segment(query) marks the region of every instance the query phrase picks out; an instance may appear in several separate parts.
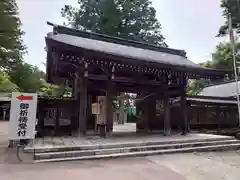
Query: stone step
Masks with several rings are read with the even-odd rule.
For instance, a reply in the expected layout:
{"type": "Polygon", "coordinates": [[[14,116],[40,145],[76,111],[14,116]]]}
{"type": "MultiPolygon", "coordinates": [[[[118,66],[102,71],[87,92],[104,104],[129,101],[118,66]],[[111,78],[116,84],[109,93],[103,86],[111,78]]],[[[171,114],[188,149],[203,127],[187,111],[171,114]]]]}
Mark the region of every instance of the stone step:
{"type": "Polygon", "coordinates": [[[224,137],[218,138],[200,139],[196,139],[190,140],[192,139],[180,140],[171,140],[161,141],[163,140],[155,141],[136,141],[132,142],[110,143],[103,144],[87,145],[64,146],[52,146],[50,147],[46,146],[34,148],[32,147],[26,147],[24,150],[25,153],[41,153],[67,151],[74,151],[85,150],[104,149],[118,148],[127,147],[146,146],[150,146],[170,144],[186,143],[205,142],[225,141],[228,140],[235,140],[235,138],[234,137],[226,136],[224,137]]]}
{"type": "Polygon", "coordinates": [[[210,146],[227,145],[236,144],[240,143],[240,141],[236,140],[226,140],[224,141],[203,142],[181,143],[173,144],[153,145],[146,146],[126,147],[101,149],[99,148],[91,150],[70,151],[49,152],[45,153],[36,153],[35,156],[35,160],[60,159],[65,158],[78,157],[99,156],[103,155],[120,154],[132,153],[145,152],[156,151],[163,150],[180,149],[196,147],[195,148],[206,146],[210,146]]]}
{"type": "Polygon", "coordinates": [[[48,159],[35,160],[34,162],[36,163],[51,162],[70,161],[83,160],[89,160],[106,159],[113,158],[141,156],[147,156],[164,154],[183,153],[199,152],[218,151],[223,151],[228,150],[226,151],[232,150],[236,150],[240,149],[240,143],[235,143],[237,144],[218,145],[214,146],[191,147],[189,148],[169,149],[160,150],[150,151],[133,152],[123,153],[117,153],[101,155],[96,155],[73,157],[58,158],[48,159]]]}

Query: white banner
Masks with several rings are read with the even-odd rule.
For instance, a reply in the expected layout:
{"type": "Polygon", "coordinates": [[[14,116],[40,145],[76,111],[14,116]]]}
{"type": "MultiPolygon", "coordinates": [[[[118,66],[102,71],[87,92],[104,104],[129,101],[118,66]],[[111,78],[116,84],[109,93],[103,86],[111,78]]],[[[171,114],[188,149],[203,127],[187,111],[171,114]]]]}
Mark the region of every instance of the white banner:
{"type": "Polygon", "coordinates": [[[37,108],[37,94],[33,93],[26,93],[14,92],[12,93],[11,106],[10,113],[9,134],[9,140],[31,139],[34,139],[35,135],[36,118],[37,108]]]}

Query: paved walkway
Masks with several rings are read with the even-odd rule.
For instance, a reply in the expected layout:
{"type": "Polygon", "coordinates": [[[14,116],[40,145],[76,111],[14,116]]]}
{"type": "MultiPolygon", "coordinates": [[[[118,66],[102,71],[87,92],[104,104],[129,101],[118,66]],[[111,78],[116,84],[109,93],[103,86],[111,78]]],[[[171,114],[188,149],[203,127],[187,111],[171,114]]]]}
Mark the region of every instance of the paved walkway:
{"type": "Polygon", "coordinates": [[[113,132],[136,132],[136,123],[126,123],[122,124],[114,124],[113,127],[113,132]]]}
{"type": "MultiPolygon", "coordinates": [[[[8,142],[7,138],[8,132],[8,122],[6,121],[0,121],[0,162],[4,160],[6,156],[8,151],[7,150],[8,142]]],[[[1,180],[1,176],[0,178],[1,180]]]]}
{"type": "Polygon", "coordinates": [[[91,161],[78,161],[51,163],[27,164],[7,163],[7,162],[0,164],[0,180],[32,180],[53,179],[64,180],[68,179],[75,180],[83,179],[92,180],[156,180],[239,180],[240,174],[240,152],[223,152],[221,153],[204,153],[182,154],[167,155],[120,159],[101,160],[91,161]]]}
{"type": "Polygon", "coordinates": [[[0,147],[1,147],[5,146],[6,148],[6,144],[8,144],[7,136],[8,134],[8,121],[0,121],[0,147]]]}
{"type": "MultiPolygon", "coordinates": [[[[77,161],[37,164],[20,163],[16,156],[15,150],[8,150],[5,148],[7,144],[7,122],[0,122],[0,180],[32,180],[53,179],[64,180],[68,179],[75,180],[83,179],[92,180],[158,180],[239,180],[240,174],[240,152],[232,151],[234,152],[225,152],[215,153],[217,152],[206,153],[178,154],[130,158],[89,161],[77,161]]],[[[211,137],[208,135],[204,135],[204,137],[211,137]]],[[[159,139],[159,135],[155,137],[159,139]]],[[[161,136],[163,138],[169,138],[161,136]]]]}

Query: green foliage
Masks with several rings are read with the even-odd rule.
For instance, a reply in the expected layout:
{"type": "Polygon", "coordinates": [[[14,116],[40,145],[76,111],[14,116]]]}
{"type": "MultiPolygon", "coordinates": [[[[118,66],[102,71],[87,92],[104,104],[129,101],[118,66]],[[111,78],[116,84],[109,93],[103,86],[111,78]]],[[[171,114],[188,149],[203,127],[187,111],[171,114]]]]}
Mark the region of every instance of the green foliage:
{"type": "MultiPolygon", "coordinates": [[[[230,42],[220,42],[216,47],[215,52],[212,53],[212,59],[213,60],[200,63],[199,64],[204,67],[208,68],[225,69],[229,69],[229,70],[234,68],[233,65],[233,55],[232,48],[230,42]]],[[[237,39],[235,43],[235,48],[236,52],[240,52],[240,43],[237,39]]],[[[236,53],[236,61],[239,62],[240,62],[240,55],[236,53]]]]}
{"type": "MultiPolygon", "coordinates": [[[[222,42],[216,46],[216,49],[214,53],[212,53],[212,66],[218,69],[234,69],[233,66],[233,56],[231,44],[228,42],[222,42]]],[[[236,52],[240,51],[240,42],[236,41],[235,46],[236,52]]],[[[237,54],[236,56],[236,61],[239,62],[240,62],[240,58],[237,54]]]]}
{"type": "Polygon", "coordinates": [[[195,95],[199,92],[205,87],[210,84],[210,80],[202,79],[198,80],[189,80],[187,90],[187,94],[190,95],[195,95]]]}
{"type": "MultiPolygon", "coordinates": [[[[213,60],[200,63],[199,64],[203,67],[207,68],[226,69],[233,69],[233,57],[231,48],[231,44],[226,42],[222,42],[217,45],[214,53],[212,53],[212,59],[213,60]]],[[[199,80],[190,80],[188,83],[188,85],[187,94],[192,95],[194,95],[198,93],[201,89],[205,87],[211,83],[210,80],[207,80],[201,79],[199,80]]],[[[238,42],[236,45],[236,47],[240,47],[238,42]]]]}
{"type": "Polygon", "coordinates": [[[223,10],[223,17],[226,19],[225,24],[220,27],[218,36],[222,36],[227,34],[228,26],[228,15],[231,14],[232,18],[232,25],[233,29],[235,29],[237,33],[240,33],[240,1],[238,0],[221,0],[221,6],[223,10]]]}
{"type": "Polygon", "coordinates": [[[22,56],[25,52],[26,48],[23,44],[22,39],[23,32],[21,30],[21,22],[18,16],[18,8],[15,0],[1,0],[0,3],[0,70],[0,92],[7,92],[18,91],[25,92],[38,93],[42,95],[46,95],[57,96],[64,94],[65,92],[69,92],[69,89],[65,90],[66,88],[61,87],[56,85],[52,85],[45,82],[45,73],[41,71],[36,67],[22,61],[22,56]]]}
{"type": "Polygon", "coordinates": [[[0,67],[3,68],[9,68],[16,63],[20,62],[22,58],[22,54],[25,52],[26,48],[23,44],[22,41],[21,37],[23,33],[20,28],[21,24],[21,22],[19,18],[18,17],[18,8],[16,3],[15,0],[1,0],[0,3],[0,24],[1,22],[0,29],[0,67]]]}
{"type": "Polygon", "coordinates": [[[70,92],[70,88],[68,88],[56,85],[50,84],[46,82],[44,81],[46,80],[42,80],[42,85],[40,89],[40,93],[38,93],[42,96],[46,96],[59,97],[65,97],[70,95],[69,92],[70,92]]]}
{"type": "MultiPolygon", "coordinates": [[[[232,48],[230,42],[222,42],[217,45],[214,53],[212,53],[212,60],[201,63],[199,64],[202,66],[208,68],[224,69],[228,69],[229,70],[234,69],[233,64],[233,57],[232,48]]],[[[197,94],[201,89],[205,87],[209,84],[215,82],[210,82],[209,80],[205,80],[201,79],[202,80],[193,80],[189,83],[188,88],[188,94],[197,94]]],[[[236,40],[235,46],[236,52],[240,52],[240,42],[236,40]]],[[[240,55],[236,54],[236,61],[239,62],[240,62],[240,55]]]]}
{"type": "Polygon", "coordinates": [[[9,72],[9,74],[11,81],[17,85],[20,89],[20,91],[25,92],[37,92],[39,91],[41,86],[41,82],[40,77],[41,79],[41,73],[38,68],[31,65],[27,63],[20,63],[13,67],[12,68],[9,72]]]}
{"type": "Polygon", "coordinates": [[[198,64],[201,66],[207,68],[212,68],[213,66],[212,65],[212,61],[205,61],[207,62],[202,62],[198,64]]]}
{"type": "Polygon", "coordinates": [[[19,87],[15,84],[12,82],[11,82],[10,78],[7,73],[3,72],[0,72],[0,92],[7,92],[18,91],[19,89],[19,87]]]}
{"type": "Polygon", "coordinates": [[[156,13],[155,9],[151,5],[150,0],[97,0],[78,0],[79,8],[76,8],[70,5],[66,5],[62,10],[62,16],[68,21],[64,25],[69,25],[77,29],[107,34],[107,35],[116,36],[123,38],[139,41],[145,42],[162,46],[167,46],[161,33],[161,26],[156,17],[156,13]]]}
{"type": "Polygon", "coordinates": [[[69,96],[70,88],[68,88],[60,86],[47,83],[44,79],[45,75],[46,74],[38,69],[38,68],[31,65],[27,63],[19,63],[8,71],[8,73],[4,72],[0,72],[0,92],[9,92],[16,91],[33,93],[37,93],[42,96],[49,96],[56,97],[69,96]]]}

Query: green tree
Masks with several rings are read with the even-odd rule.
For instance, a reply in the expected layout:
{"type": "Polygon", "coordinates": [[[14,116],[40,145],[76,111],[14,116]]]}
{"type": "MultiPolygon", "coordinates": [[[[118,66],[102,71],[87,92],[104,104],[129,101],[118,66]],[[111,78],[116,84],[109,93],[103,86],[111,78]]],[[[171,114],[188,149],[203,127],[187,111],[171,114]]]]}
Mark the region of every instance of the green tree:
{"type": "MultiPolygon", "coordinates": [[[[212,67],[219,69],[234,69],[233,66],[233,55],[231,45],[229,42],[220,42],[216,47],[216,49],[214,53],[212,53],[212,63],[211,61],[212,67]]],[[[238,41],[236,41],[235,46],[236,52],[240,51],[240,42],[238,41]]],[[[236,55],[236,61],[239,62],[240,62],[240,56],[238,55],[236,55]]]]}
{"type": "MultiPolygon", "coordinates": [[[[233,64],[233,55],[231,46],[230,42],[220,42],[216,47],[215,52],[212,53],[212,60],[201,63],[199,64],[202,66],[208,68],[224,69],[228,69],[229,70],[234,69],[233,64]]],[[[196,94],[203,88],[210,84],[214,84],[215,83],[214,81],[199,79],[201,80],[193,80],[189,81],[188,86],[188,91],[187,89],[188,94],[196,94]]],[[[236,40],[235,46],[236,52],[240,51],[240,42],[236,40]]],[[[236,61],[239,62],[240,62],[240,55],[236,54],[236,61]]]]}
{"type": "Polygon", "coordinates": [[[208,68],[213,68],[212,63],[212,61],[205,61],[207,62],[203,62],[199,63],[200,66],[208,68]]]}
{"type": "Polygon", "coordinates": [[[109,35],[148,43],[163,46],[167,46],[161,33],[161,25],[156,18],[156,11],[149,0],[85,0],[79,0],[78,2],[79,8],[76,8],[70,5],[66,5],[62,10],[62,16],[68,21],[64,24],[74,28],[87,31],[88,30],[93,32],[102,33],[109,35]]]}
{"type": "Polygon", "coordinates": [[[239,35],[240,31],[240,1],[238,0],[221,0],[221,6],[223,10],[223,16],[225,19],[226,20],[224,25],[221,26],[219,30],[218,36],[221,36],[226,35],[228,28],[228,15],[231,14],[232,18],[232,24],[233,30],[234,28],[239,35]]]}
{"type": "Polygon", "coordinates": [[[8,74],[4,72],[0,72],[0,92],[6,92],[19,91],[19,87],[15,84],[13,82],[12,83],[8,74]]]}
{"type": "MultiPolygon", "coordinates": [[[[210,61],[205,61],[207,62],[198,63],[203,67],[210,68],[223,69],[227,69],[229,70],[234,68],[233,65],[233,56],[231,44],[230,42],[220,42],[216,47],[214,52],[212,54],[212,60],[210,61]]],[[[240,42],[237,40],[236,39],[235,46],[236,52],[240,52],[240,42]]],[[[239,62],[240,62],[240,57],[239,53],[236,53],[236,61],[239,62]]]]}
{"type": "Polygon", "coordinates": [[[210,84],[210,80],[204,79],[200,79],[198,80],[190,80],[188,81],[187,94],[190,95],[195,95],[199,92],[205,87],[210,84]]]}
{"type": "Polygon", "coordinates": [[[70,92],[70,88],[57,85],[47,83],[46,81],[42,79],[42,83],[39,94],[42,96],[60,97],[67,97],[71,95],[70,92]]]}
{"type": "MultiPolygon", "coordinates": [[[[190,95],[195,95],[199,93],[204,87],[208,86],[211,82],[210,80],[206,79],[190,79],[188,82],[187,90],[187,94],[190,95]]],[[[198,64],[201,66],[207,68],[213,68],[213,66],[212,61],[205,61],[207,62],[202,62],[198,64]]]]}
{"type": "Polygon", "coordinates": [[[39,92],[42,84],[41,77],[41,72],[38,68],[31,65],[27,63],[20,63],[15,66],[9,71],[10,80],[14,83],[19,87],[20,91],[25,92],[39,92]]]}
{"type": "Polygon", "coordinates": [[[21,24],[21,22],[19,18],[18,17],[18,7],[15,1],[16,0],[1,0],[0,3],[0,67],[3,68],[10,68],[16,63],[21,61],[23,53],[25,52],[26,48],[23,44],[21,37],[22,37],[23,33],[20,28],[21,24]]]}

